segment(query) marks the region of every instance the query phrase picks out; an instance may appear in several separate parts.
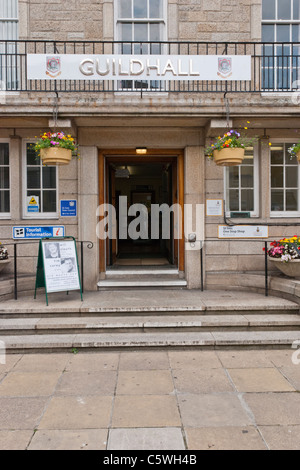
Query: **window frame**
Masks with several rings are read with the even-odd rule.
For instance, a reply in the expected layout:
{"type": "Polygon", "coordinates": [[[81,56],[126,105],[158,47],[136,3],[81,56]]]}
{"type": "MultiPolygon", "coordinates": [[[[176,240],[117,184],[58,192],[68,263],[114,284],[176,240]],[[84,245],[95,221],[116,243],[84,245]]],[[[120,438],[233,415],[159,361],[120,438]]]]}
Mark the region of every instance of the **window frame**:
{"type": "MultiPolygon", "coordinates": [[[[269,183],[270,205],[270,218],[300,218],[300,165],[297,161],[298,175],[298,211],[271,211],[272,205],[272,198],[271,175],[271,147],[270,145],[269,154],[269,169],[270,167],[269,176],[269,183]]],[[[295,139],[281,139],[277,138],[272,140],[272,144],[281,144],[283,145],[296,143],[295,139]]],[[[283,190],[286,191],[286,189],[284,186],[283,190]]],[[[284,165],[282,167],[286,166],[284,161],[284,165]]]]}
{"type": "MultiPolygon", "coordinates": [[[[22,193],[23,219],[31,219],[35,220],[44,219],[59,219],[59,168],[60,167],[56,166],[56,212],[51,212],[27,213],[27,189],[28,191],[27,184],[27,144],[35,143],[35,139],[23,139],[22,152],[23,157],[22,160],[22,167],[23,171],[22,172],[23,176],[22,181],[23,181],[22,186],[22,193]]],[[[44,166],[40,163],[40,169],[44,166]]],[[[41,187],[40,191],[43,191],[43,188],[41,187]]]]}
{"type": "MultiPolygon", "coordinates": [[[[253,145],[253,176],[254,180],[253,189],[253,197],[254,211],[240,211],[243,212],[250,212],[250,218],[260,218],[260,209],[259,211],[260,205],[259,203],[260,199],[260,185],[259,162],[259,143],[255,142],[253,145]]],[[[230,212],[241,212],[239,211],[234,211],[228,210],[228,206],[229,202],[227,196],[228,187],[227,189],[228,176],[228,172],[230,167],[224,167],[224,172],[223,176],[224,180],[224,193],[225,209],[226,217],[230,217],[230,212]]],[[[241,182],[239,178],[239,187],[237,188],[239,191],[239,203],[240,205],[240,200],[241,182]]]]}
{"type": "Polygon", "coordinates": [[[287,93],[292,93],[294,90],[294,83],[299,81],[299,63],[294,54],[294,48],[293,44],[300,44],[300,15],[298,20],[293,19],[293,0],[291,4],[291,17],[288,19],[278,19],[278,0],[275,0],[275,19],[265,19],[261,18],[261,33],[263,39],[263,26],[274,25],[274,39],[271,41],[264,41],[264,46],[262,46],[262,63],[261,67],[262,75],[262,84],[266,79],[267,85],[262,89],[266,90],[270,89],[275,92],[284,90],[287,93]],[[289,26],[289,41],[278,41],[278,34],[277,27],[284,25],[289,26]],[[293,41],[293,25],[299,25],[299,41],[293,41]],[[283,51],[284,47],[289,47],[289,54],[281,53],[277,53],[276,47],[280,46],[280,43],[283,51]],[[264,55],[264,47],[269,47],[269,46],[273,47],[273,53],[270,57],[268,54],[264,55]],[[284,86],[285,75],[287,78],[287,84],[284,86]],[[281,76],[282,83],[280,84],[279,73],[281,76]],[[269,79],[272,83],[268,86],[269,79]],[[266,65],[264,67],[264,60],[266,60],[266,65]],[[296,65],[293,64],[296,58],[296,65]],[[270,58],[271,65],[268,63],[270,58]],[[264,74],[267,74],[265,78],[264,74]]]}
{"type": "MultiPolygon", "coordinates": [[[[133,17],[129,18],[121,18],[118,13],[119,13],[119,0],[114,0],[114,17],[115,31],[114,33],[115,41],[120,42],[122,41],[120,31],[119,25],[123,23],[130,23],[128,24],[137,23],[144,23],[153,24],[160,23],[163,25],[162,32],[162,38],[160,41],[167,41],[167,0],[162,0],[163,4],[162,9],[162,18],[137,18],[133,17]]],[[[149,3],[152,0],[148,0],[149,3]]],[[[145,43],[148,39],[144,41],[145,43]]],[[[132,2],[135,0],[131,0],[132,2]]]]}
{"type": "Polygon", "coordinates": [[[11,148],[10,143],[10,139],[8,138],[0,138],[0,144],[3,143],[8,143],[9,147],[9,166],[8,164],[9,170],[9,193],[10,211],[8,212],[0,212],[0,219],[11,219],[11,183],[12,179],[11,170],[11,165],[10,150],[11,148]]]}

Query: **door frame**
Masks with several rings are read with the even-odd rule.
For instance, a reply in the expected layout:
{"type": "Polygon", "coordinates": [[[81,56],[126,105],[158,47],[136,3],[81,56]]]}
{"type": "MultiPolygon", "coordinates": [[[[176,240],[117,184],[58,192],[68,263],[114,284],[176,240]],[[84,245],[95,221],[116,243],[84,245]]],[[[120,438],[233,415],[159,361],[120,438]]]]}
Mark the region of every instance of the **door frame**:
{"type": "MultiPolygon", "coordinates": [[[[185,251],[184,228],[184,149],[148,149],[146,156],[138,156],[135,149],[99,149],[98,153],[99,183],[99,206],[108,202],[107,181],[109,173],[108,168],[108,164],[112,162],[119,162],[124,164],[125,157],[127,165],[136,162],[140,163],[142,162],[149,163],[158,161],[164,163],[169,163],[172,161],[177,163],[177,188],[174,192],[175,202],[181,206],[182,214],[181,229],[181,237],[178,241],[178,268],[179,272],[185,272],[185,251]]],[[[100,258],[99,263],[100,273],[105,273],[107,269],[107,241],[99,238],[99,254],[100,258]]]]}

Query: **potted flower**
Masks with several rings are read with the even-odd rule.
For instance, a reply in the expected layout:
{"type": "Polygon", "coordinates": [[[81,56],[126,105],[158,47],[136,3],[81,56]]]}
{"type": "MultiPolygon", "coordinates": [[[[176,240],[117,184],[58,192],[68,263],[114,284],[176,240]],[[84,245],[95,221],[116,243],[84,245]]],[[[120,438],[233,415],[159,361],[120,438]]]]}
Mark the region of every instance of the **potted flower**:
{"type": "Polygon", "coordinates": [[[45,132],[39,139],[34,146],[35,151],[36,151],[45,165],[65,165],[70,163],[72,157],[72,153],[76,150],[75,142],[74,138],[70,135],[66,135],[62,132],[48,133],[45,132]]]}
{"type": "Polygon", "coordinates": [[[243,161],[245,153],[245,149],[252,144],[255,139],[251,139],[244,137],[242,137],[240,133],[234,130],[230,130],[221,137],[219,136],[216,142],[210,145],[210,147],[206,148],[205,153],[207,155],[214,158],[215,163],[220,166],[233,166],[240,165],[243,161]]]}
{"type": "Polygon", "coordinates": [[[292,157],[296,156],[298,160],[299,164],[300,162],[300,142],[296,143],[298,144],[295,144],[288,149],[288,152],[291,156],[292,157]]]}
{"type": "Polygon", "coordinates": [[[0,241],[0,270],[1,272],[10,261],[8,258],[8,252],[7,248],[3,245],[2,245],[0,241]]]}
{"type": "Polygon", "coordinates": [[[270,261],[274,262],[281,271],[288,276],[293,277],[300,277],[300,237],[295,236],[291,238],[284,238],[278,241],[271,242],[271,247],[268,251],[268,254],[270,261]]]}

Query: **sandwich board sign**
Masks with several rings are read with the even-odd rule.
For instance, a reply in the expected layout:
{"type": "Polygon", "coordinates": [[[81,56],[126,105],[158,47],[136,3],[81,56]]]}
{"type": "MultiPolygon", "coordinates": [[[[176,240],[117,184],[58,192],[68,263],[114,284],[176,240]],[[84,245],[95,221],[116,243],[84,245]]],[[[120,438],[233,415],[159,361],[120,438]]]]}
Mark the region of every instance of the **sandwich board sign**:
{"type": "Polygon", "coordinates": [[[48,305],[48,293],[61,292],[66,292],[78,290],[80,291],[82,301],[82,290],[80,278],[76,245],[76,240],[72,237],[62,237],[64,238],[41,239],[39,243],[39,248],[36,278],[35,293],[34,298],[36,298],[36,293],[37,289],[42,287],[45,288],[47,307],[48,305]]]}

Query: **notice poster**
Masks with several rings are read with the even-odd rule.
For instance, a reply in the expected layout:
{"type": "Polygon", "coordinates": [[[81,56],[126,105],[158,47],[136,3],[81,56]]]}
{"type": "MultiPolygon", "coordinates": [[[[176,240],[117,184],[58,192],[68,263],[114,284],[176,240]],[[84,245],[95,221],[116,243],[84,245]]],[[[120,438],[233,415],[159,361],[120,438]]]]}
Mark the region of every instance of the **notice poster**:
{"type": "Polygon", "coordinates": [[[42,248],[46,288],[47,293],[76,290],[80,290],[81,288],[80,283],[76,248],[74,240],[64,240],[56,241],[51,240],[47,241],[42,241],[42,248]]]}

